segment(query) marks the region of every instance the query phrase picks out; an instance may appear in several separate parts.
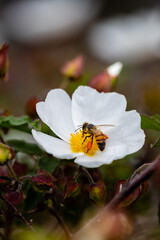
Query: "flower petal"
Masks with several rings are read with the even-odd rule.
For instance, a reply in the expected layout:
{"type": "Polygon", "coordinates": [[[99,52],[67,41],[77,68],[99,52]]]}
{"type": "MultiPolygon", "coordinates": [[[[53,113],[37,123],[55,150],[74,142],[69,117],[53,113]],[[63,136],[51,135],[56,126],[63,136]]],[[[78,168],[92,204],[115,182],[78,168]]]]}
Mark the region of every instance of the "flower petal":
{"type": "Polygon", "coordinates": [[[91,123],[96,125],[103,124],[117,124],[120,117],[124,112],[126,108],[126,100],[124,96],[120,94],[116,93],[100,93],[96,91],[96,90],[86,86],[81,86],[77,88],[77,89],[74,93],[72,99],[72,116],[75,127],[86,122],[91,123]]]}
{"type": "Polygon", "coordinates": [[[110,164],[114,160],[120,159],[124,157],[129,154],[133,153],[137,151],[143,146],[145,139],[145,135],[143,131],[140,126],[141,124],[141,119],[139,114],[134,110],[133,111],[129,111],[122,115],[120,119],[120,123],[115,127],[109,130],[107,134],[109,138],[108,138],[106,142],[106,146],[103,152],[97,151],[95,155],[93,157],[85,156],[76,157],[75,162],[83,166],[92,168],[94,167],[98,167],[104,164],[110,164]]]}
{"type": "Polygon", "coordinates": [[[59,139],[48,135],[41,132],[35,131],[37,130],[32,130],[32,133],[34,138],[38,143],[47,153],[51,154],[57,158],[64,159],[70,159],[74,158],[83,154],[84,153],[73,153],[71,150],[70,144],[65,142],[65,141],[59,139]]]}
{"type": "Polygon", "coordinates": [[[69,142],[70,137],[70,133],[74,132],[75,129],[72,121],[71,110],[71,100],[67,93],[64,90],[60,89],[54,89],[49,92],[45,101],[46,102],[41,102],[36,105],[37,112],[42,121],[49,126],[54,133],[61,138],[66,141],[69,142]]]}
{"type": "Polygon", "coordinates": [[[108,67],[107,70],[110,76],[115,77],[117,77],[120,73],[122,69],[123,65],[121,62],[117,62],[113,64],[108,67]]]}
{"type": "Polygon", "coordinates": [[[122,115],[120,119],[120,123],[115,127],[109,130],[107,134],[109,138],[107,140],[105,149],[100,156],[104,158],[102,161],[107,164],[112,162],[114,160],[122,158],[129,154],[133,153],[137,151],[144,145],[145,137],[144,131],[141,128],[141,119],[139,114],[134,110],[133,111],[129,111],[122,115]]]}
{"type": "Polygon", "coordinates": [[[94,168],[99,167],[104,164],[104,163],[100,161],[99,157],[95,156],[92,157],[85,155],[81,156],[78,156],[75,160],[74,162],[82,166],[90,168],[94,168]]]}

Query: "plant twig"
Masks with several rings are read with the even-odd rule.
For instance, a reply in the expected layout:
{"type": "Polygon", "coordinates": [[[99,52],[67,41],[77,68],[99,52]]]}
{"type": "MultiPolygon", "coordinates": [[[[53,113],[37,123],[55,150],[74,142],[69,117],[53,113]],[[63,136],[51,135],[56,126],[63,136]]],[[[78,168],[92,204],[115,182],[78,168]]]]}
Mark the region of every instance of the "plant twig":
{"type": "Polygon", "coordinates": [[[0,139],[1,143],[5,144],[5,142],[2,136],[1,135],[0,133],[0,139]]]}
{"type": "Polygon", "coordinates": [[[95,184],[95,183],[92,177],[86,168],[82,167],[82,171],[84,172],[88,179],[90,183],[91,184],[95,184]]]}
{"type": "Polygon", "coordinates": [[[64,89],[64,91],[67,87],[69,83],[69,79],[68,78],[64,78],[62,82],[61,83],[59,88],[64,89]]]}
{"type": "Polygon", "coordinates": [[[7,162],[6,165],[8,168],[10,172],[13,177],[13,178],[17,180],[17,177],[15,172],[9,162],[7,162]]]}
{"type": "Polygon", "coordinates": [[[60,217],[55,208],[51,207],[49,207],[49,210],[51,214],[55,216],[58,222],[61,226],[65,234],[66,238],[66,240],[71,240],[72,238],[71,239],[71,234],[68,228],[61,217],[60,217]]]}
{"type": "MultiPolygon", "coordinates": [[[[160,163],[160,156],[158,156],[156,160],[152,163],[150,165],[147,169],[141,172],[137,178],[133,179],[127,186],[123,188],[123,190],[112,199],[108,205],[107,205],[99,211],[97,215],[93,218],[82,228],[74,235],[74,239],[80,238],[78,237],[84,234],[82,233],[85,233],[94,228],[95,228],[97,224],[97,228],[100,221],[101,223],[105,220],[106,216],[107,213],[109,212],[117,209],[122,201],[134,191],[138,186],[151,177],[156,170],[157,167],[160,163]]],[[[84,239],[84,236],[83,237],[84,239]]]]}
{"type": "Polygon", "coordinates": [[[11,207],[22,221],[27,225],[30,230],[34,231],[33,227],[32,226],[24,217],[15,206],[10,203],[4,196],[0,195],[0,198],[11,207]]]}

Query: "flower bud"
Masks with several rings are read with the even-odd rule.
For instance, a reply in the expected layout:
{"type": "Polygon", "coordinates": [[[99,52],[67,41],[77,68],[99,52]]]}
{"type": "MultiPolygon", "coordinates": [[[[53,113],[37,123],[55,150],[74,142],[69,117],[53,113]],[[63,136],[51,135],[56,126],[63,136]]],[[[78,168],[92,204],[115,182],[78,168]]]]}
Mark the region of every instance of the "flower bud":
{"type": "Polygon", "coordinates": [[[105,200],[106,196],[106,186],[103,184],[102,184],[98,183],[100,184],[95,184],[90,187],[89,190],[89,197],[93,200],[97,202],[105,200]]]}
{"type": "Polygon", "coordinates": [[[29,99],[26,104],[25,110],[27,115],[32,118],[36,118],[37,116],[36,108],[36,104],[40,101],[37,97],[33,97],[29,99]]]}
{"type": "Polygon", "coordinates": [[[7,110],[3,110],[0,105],[0,116],[9,116],[10,114],[11,113],[7,110]]]}
{"type": "Polygon", "coordinates": [[[76,182],[73,180],[69,181],[67,181],[65,187],[65,194],[64,198],[71,197],[76,197],[80,192],[80,185],[76,182]]]}
{"type": "Polygon", "coordinates": [[[9,45],[6,43],[4,43],[0,48],[0,78],[2,81],[6,81],[8,78],[8,49],[9,45]]]}
{"type": "Polygon", "coordinates": [[[107,68],[102,72],[98,74],[92,78],[91,79],[88,84],[91,87],[95,89],[100,92],[108,92],[112,91],[115,85],[117,77],[118,77],[121,71],[122,67],[122,63],[118,62],[113,64],[107,68]]]}
{"type": "Polygon", "coordinates": [[[54,187],[54,183],[56,180],[50,173],[45,170],[38,170],[36,173],[36,175],[32,177],[32,180],[34,184],[38,187],[40,186],[43,187],[43,186],[50,187],[54,187]]]}
{"type": "Polygon", "coordinates": [[[12,148],[7,145],[6,145],[2,143],[0,143],[0,165],[5,165],[3,164],[7,163],[8,160],[11,160],[15,158],[15,153],[12,148]]]}
{"type": "Polygon", "coordinates": [[[83,72],[84,66],[84,57],[81,55],[78,56],[72,60],[68,61],[63,65],[61,69],[61,73],[66,77],[70,79],[76,79],[81,77],[83,72]]]}

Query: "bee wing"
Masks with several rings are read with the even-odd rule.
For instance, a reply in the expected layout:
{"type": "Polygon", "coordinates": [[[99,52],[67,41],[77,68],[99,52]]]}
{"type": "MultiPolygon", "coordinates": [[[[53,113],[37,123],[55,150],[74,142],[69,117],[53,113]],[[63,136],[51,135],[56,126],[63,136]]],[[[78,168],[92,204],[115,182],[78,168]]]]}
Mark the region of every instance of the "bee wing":
{"type": "Polygon", "coordinates": [[[98,126],[103,127],[115,127],[115,125],[109,124],[101,124],[99,125],[95,125],[96,127],[100,127],[98,126]]]}
{"type": "Polygon", "coordinates": [[[105,133],[109,132],[107,131],[113,128],[114,126],[115,128],[115,125],[109,124],[99,124],[101,125],[96,125],[96,127],[104,133],[105,133]]]}

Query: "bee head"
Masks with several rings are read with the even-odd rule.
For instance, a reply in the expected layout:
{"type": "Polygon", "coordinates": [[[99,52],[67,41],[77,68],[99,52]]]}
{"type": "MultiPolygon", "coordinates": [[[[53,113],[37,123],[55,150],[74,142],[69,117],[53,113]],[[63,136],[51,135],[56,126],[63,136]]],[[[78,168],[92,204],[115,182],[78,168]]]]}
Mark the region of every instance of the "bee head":
{"type": "Polygon", "coordinates": [[[83,131],[87,129],[85,128],[87,128],[89,124],[86,122],[82,125],[82,129],[83,131]]]}
{"type": "Polygon", "coordinates": [[[94,127],[94,125],[92,124],[88,124],[87,128],[88,126],[88,130],[92,130],[94,127]]]}

